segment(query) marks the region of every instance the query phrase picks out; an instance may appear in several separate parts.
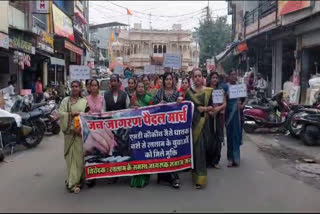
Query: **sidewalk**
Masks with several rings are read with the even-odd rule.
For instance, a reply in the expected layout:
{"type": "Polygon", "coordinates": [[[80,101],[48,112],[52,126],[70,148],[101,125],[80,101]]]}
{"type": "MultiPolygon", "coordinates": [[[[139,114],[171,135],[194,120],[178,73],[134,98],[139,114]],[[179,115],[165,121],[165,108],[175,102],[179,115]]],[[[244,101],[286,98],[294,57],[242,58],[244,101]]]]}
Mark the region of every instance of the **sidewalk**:
{"type": "Polygon", "coordinates": [[[308,156],[314,160],[318,162],[320,162],[320,146],[308,146],[304,145],[301,139],[297,139],[291,136],[286,136],[282,134],[270,133],[266,133],[246,134],[244,133],[251,141],[257,144],[263,145],[276,146],[280,146],[294,150],[298,153],[308,156]]]}

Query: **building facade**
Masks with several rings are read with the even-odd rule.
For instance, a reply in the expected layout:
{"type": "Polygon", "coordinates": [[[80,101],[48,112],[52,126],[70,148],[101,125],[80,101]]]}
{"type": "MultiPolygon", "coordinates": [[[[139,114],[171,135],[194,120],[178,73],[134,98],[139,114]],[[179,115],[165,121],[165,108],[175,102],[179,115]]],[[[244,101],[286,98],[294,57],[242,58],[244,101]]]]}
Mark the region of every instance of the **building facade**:
{"type": "Polygon", "coordinates": [[[121,57],[123,64],[134,68],[137,73],[143,72],[144,66],[152,64],[159,65],[159,69],[163,69],[161,66],[163,62],[164,53],[169,53],[180,54],[182,57],[182,71],[188,71],[189,68],[198,67],[199,61],[199,46],[194,39],[191,31],[181,30],[181,25],[174,24],[171,30],[142,29],[140,24],[134,24],[134,28],[127,30],[121,30],[117,39],[112,45],[113,57],[121,57]]]}

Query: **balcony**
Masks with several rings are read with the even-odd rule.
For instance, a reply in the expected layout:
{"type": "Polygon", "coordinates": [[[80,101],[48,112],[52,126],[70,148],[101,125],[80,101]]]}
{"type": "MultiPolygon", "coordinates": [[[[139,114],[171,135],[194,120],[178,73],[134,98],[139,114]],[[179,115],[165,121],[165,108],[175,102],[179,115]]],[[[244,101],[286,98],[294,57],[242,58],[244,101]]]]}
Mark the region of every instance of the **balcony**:
{"type": "Polygon", "coordinates": [[[244,17],[244,34],[245,38],[247,38],[257,34],[268,30],[276,26],[277,22],[277,1],[273,1],[267,0],[265,1],[260,1],[258,7],[251,11],[246,13],[244,17]]]}

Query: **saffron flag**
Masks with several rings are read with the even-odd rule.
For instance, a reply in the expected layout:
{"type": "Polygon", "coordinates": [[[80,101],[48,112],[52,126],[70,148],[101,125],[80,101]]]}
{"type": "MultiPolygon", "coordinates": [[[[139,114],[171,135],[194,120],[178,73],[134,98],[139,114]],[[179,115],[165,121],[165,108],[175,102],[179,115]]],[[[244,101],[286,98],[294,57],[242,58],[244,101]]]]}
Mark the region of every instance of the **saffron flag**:
{"type": "Polygon", "coordinates": [[[131,11],[127,8],[127,15],[133,15],[131,11]]]}
{"type": "Polygon", "coordinates": [[[110,46],[112,44],[114,40],[114,36],[112,31],[111,31],[109,43],[110,43],[110,46]]]}

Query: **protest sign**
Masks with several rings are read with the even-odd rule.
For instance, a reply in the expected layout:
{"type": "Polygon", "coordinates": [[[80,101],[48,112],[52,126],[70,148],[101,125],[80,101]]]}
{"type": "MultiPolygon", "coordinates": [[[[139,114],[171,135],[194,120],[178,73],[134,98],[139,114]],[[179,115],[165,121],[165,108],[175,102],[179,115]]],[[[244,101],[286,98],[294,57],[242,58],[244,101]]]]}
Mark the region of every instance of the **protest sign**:
{"type": "Polygon", "coordinates": [[[140,108],[136,110],[130,109],[104,113],[97,115],[81,114],[80,118],[82,130],[86,180],[98,178],[128,176],[143,174],[150,174],[179,171],[185,169],[192,168],[193,164],[192,159],[192,131],[191,127],[194,105],[190,102],[183,102],[180,104],[166,104],[140,108]],[[104,136],[105,140],[100,137],[104,136]]]}
{"type": "Polygon", "coordinates": [[[156,72],[156,66],[154,65],[145,65],[144,68],[144,74],[155,74],[156,72]]]}
{"type": "Polygon", "coordinates": [[[212,95],[212,99],[214,104],[219,104],[223,103],[224,96],[224,92],[223,89],[219,89],[217,90],[213,90],[212,95]]]}
{"type": "Polygon", "coordinates": [[[83,80],[90,79],[91,77],[91,72],[89,67],[88,66],[74,65],[70,65],[70,81],[77,80],[83,80]]]}
{"type": "Polygon", "coordinates": [[[229,88],[229,98],[231,99],[238,98],[247,97],[247,88],[246,84],[238,84],[236,85],[230,85],[229,88]]]}
{"type": "Polygon", "coordinates": [[[118,65],[114,67],[114,73],[113,71],[114,74],[123,75],[124,73],[124,67],[120,65],[118,65]]]}
{"type": "Polygon", "coordinates": [[[166,67],[176,69],[181,69],[182,63],[181,55],[179,54],[164,54],[164,58],[163,67],[166,67]]]}

